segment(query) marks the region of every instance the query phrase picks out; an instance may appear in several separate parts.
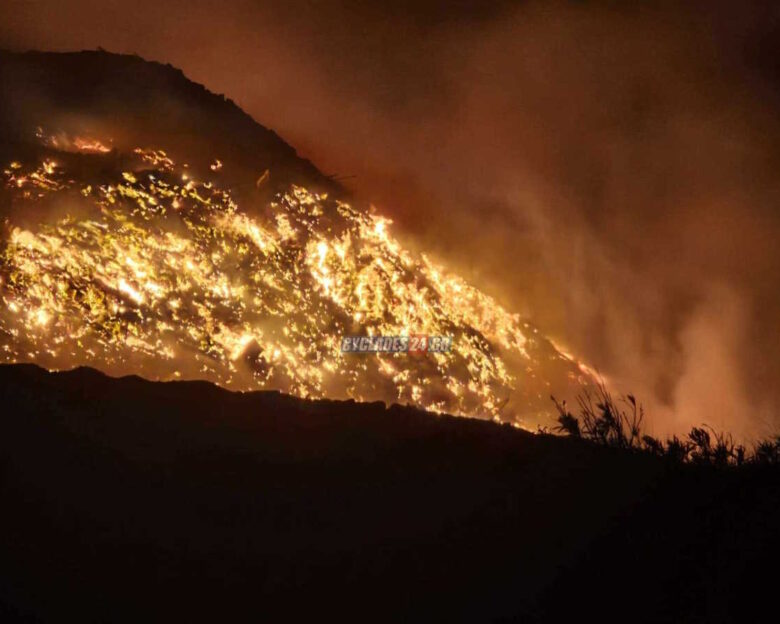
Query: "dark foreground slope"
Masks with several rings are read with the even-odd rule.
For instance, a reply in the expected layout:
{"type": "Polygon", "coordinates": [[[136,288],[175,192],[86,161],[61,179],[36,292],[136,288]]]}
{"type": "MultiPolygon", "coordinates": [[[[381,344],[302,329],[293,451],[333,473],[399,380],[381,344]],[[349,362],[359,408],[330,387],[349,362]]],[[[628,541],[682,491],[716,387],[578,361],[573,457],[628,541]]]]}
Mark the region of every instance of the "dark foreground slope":
{"type": "Polygon", "coordinates": [[[4,510],[0,519],[0,591],[4,620],[23,618],[63,621],[68,613],[84,621],[213,620],[294,621],[298,620],[439,621],[549,620],[596,615],[603,621],[749,621],[752,612],[772,603],[778,551],[778,482],[774,473],[751,469],[723,472],[672,469],[648,457],[622,455],[572,440],[533,435],[485,422],[433,416],[407,408],[323,401],[307,402],[272,393],[234,394],[202,382],[152,383],[134,377],[112,379],[88,369],[52,374],[30,365],[0,367],[0,484],[4,510]]]}

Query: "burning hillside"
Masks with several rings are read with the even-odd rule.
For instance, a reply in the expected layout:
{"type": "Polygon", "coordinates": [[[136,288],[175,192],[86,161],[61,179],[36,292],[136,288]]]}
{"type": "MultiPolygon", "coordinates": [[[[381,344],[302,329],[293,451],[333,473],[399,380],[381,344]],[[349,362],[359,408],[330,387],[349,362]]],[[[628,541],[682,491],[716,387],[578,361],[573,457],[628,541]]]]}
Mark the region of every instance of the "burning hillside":
{"type": "Polygon", "coordinates": [[[183,162],[167,152],[166,135],[153,146],[130,147],[108,135],[75,136],[63,130],[39,129],[22,142],[18,156],[2,164],[3,202],[7,209],[0,260],[0,358],[4,362],[31,361],[52,369],[86,364],[114,373],[137,373],[156,379],[204,378],[237,390],[272,388],[303,397],[328,397],[407,402],[435,411],[497,419],[530,426],[543,422],[550,392],[561,393],[592,380],[587,369],[559,351],[529,324],[424,255],[411,254],[391,233],[389,220],[311,185],[306,178],[289,179],[267,192],[269,171],[257,171],[249,190],[230,171],[242,167],[220,153],[183,162]],[[438,353],[343,354],[339,346],[344,335],[405,336],[417,334],[452,337],[452,350],[438,353]]]}

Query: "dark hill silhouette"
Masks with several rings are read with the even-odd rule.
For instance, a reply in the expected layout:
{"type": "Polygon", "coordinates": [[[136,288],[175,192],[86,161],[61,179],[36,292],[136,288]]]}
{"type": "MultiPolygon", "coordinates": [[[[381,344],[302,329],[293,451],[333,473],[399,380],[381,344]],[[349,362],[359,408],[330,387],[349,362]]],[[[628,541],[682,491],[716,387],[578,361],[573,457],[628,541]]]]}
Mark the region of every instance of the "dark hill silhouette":
{"type": "Polygon", "coordinates": [[[774,604],[780,513],[780,484],[775,470],[754,466],[722,471],[694,466],[674,466],[647,454],[631,454],[577,440],[529,433],[488,422],[431,415],[407,407],[295,399],[275,392],[233,393],[202,382],[152,383],[133,376],[114,380],[88,368],[53,374],[31,365],[0,366],[0,484],[4,510],[0,517],[0,597],[5,619],[105,621],[194,620],[312,621],[321,619],[375,621],[747,621],[774,604]]]}
{"type": "Polygon", "coordinates": [[[24,53],[0,52],[0,144],[10,157],[19,157],[19,145],[30,142],[39,126],[45,131],[112,138],[118,148],[159,147],[162,136],[165,147],[182,160],[203,168],[215,158],[223,160],[233,180],[251,184],[266,168],[272,172],[271,189],[282,188],[291,182],[338,192],[343,190],[307,160],[303,159],[275,133],[256,122],[230,99],[209,91],[203,86],[188,79],[182,71],[170,65],[147,61],[138,56],[117,54],[100,50],[68,53],[28,52],[24,53]]]}

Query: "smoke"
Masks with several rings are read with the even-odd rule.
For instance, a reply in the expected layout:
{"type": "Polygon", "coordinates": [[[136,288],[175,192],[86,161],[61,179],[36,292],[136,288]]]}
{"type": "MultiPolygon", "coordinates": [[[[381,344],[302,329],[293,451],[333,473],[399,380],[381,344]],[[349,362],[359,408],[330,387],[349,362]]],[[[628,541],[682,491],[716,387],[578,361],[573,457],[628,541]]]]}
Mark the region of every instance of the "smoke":
{"type": "Polygon", "coordinates": [[[678,431],[705,421],[747,437],[762,435],[780,425],[780,396],[774,382],[780,370],[779,298],[775,285],[780,272],[777,165],[780,161],[778,122],[777,11],[768,3],[678,6],[663,2],[629,10],[612,3],[446,3],[428,0],[381,9],[365,2],[308,3],[110,2],[6,2],[8,19],[0,26],[0,44],[11,48],[68,49],[103,47],[172,63],[212,90],[228,94],[261,123],[274,129],[327,172],[351,177],[344,182],[396,220],[397,230],[524,315],[602,372],[617,390],[634,392],[646,403],[656,434],[678,431]]]}

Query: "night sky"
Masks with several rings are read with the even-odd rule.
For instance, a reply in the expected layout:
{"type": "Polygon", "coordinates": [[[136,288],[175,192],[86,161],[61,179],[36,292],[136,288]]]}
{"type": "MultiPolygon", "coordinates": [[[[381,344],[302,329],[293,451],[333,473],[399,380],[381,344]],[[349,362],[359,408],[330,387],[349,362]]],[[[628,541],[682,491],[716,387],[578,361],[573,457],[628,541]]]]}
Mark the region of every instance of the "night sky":
{"type": "Polygon", "coordinates": [[[227,94],[262,124],[275,130],[326,173],[349,177],[343,182],[395,219],[397,230],[416,247],[427,250],[518,311],[601,371],[617,389],[636,393],[649,408],[651,432],[708,422],[749,436],[766,434],[778,426],[780,355],[780,250],[780,140],[780,10],[770,2],[694,3],[654,2],[639,8],[616,2],[487,2],[401,1],[385,7],[370,2],[127,1],[0,1],[0,47],[12,49],[69,50],[104,48],[173,64],[215,92],[227,94]]]}

